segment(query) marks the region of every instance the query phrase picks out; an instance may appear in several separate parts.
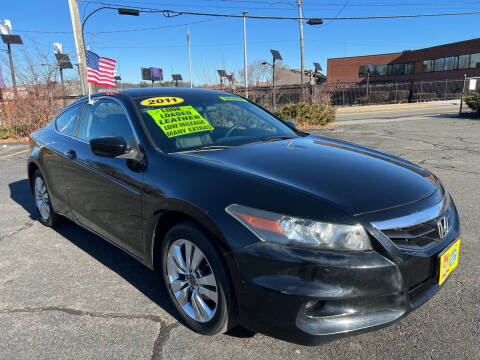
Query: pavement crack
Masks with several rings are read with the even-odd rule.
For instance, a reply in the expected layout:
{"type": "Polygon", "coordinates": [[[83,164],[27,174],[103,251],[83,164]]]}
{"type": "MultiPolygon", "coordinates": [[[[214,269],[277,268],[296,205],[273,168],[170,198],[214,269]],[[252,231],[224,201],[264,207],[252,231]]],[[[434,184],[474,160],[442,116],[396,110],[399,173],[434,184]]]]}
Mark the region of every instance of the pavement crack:
{"type": "Polygon", "coordinates": [[[153,346],[151,360],[159,360],[163,358],[162,350],[164,345],[168,339],[172,330],[179,326],[179,322],[168,325],[166,325],[162,324],[157,337],[155,341],[153,346]]]}
{"type": "Polygon", "coordinates": [[[0,241],[4,239],[14,235],[33,226],[34,222],[34,220],[33,220],[26,222],[24,225],[17,229],[7,234],[0,236],[0,241]]]}
{"type": "Polygon", "coordinates": [[[0,309],[0,314],[29,313],[37,313],[53,311],[56,312],[60,312],[75,316],[87,316],[97,318],[111,319],[146,320],[160,324],[160,329],[153,346],[151,360],[157,360],[162,359],[162,350],[165,343],[168,339],[171,331],[181,324],[177,322],[173,323],[167,325],[161,317],[156,315],[138,314],[137,315],[120,313],[103,313],[78,310],[78,309],[56,306],[48,306],[44,307],[30,307],[6,309],[0,309]]]}
{"type": "Polygon", "coordinates": [[[155,315],[148,315],[138,314],[138,315],[119,313],[100,313],[88,311],[84,311],[76,309],[64,307],[54,306],[49,306],[45,307],[28,307],[24,308],[4,309],[0,309],[0,314],[23,313],[32,313],[53,311],[62,312],[70,315],[79,316],[86,316],[98,318],[113,319],[125,319],[132,320],[141,319],[151,321],[157,323],[164,324],[164,320],[159,316],[155,315]]]}

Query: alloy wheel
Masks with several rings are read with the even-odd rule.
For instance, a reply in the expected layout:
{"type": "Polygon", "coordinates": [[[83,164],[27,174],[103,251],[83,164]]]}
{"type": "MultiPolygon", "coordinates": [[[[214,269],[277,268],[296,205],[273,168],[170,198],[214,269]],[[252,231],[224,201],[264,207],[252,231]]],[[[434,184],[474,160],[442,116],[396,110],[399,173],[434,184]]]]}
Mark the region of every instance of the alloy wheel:
{"type": "Polygon", "coordinates": [[[189,241],[184,239],[180,239],[173,242],[169,248],[167,260],[167,271],[170,288],[178,304],[188,316],[198,322],[205,323],[212,319],[216,312],[218,300],[217,283],[211,267],[202,251],[196,245],[189,241]]]}
{"type": "Polygon", "coordinates": [[[41,216],[44,220],[48,220],[50,216],[50,207],[49,198],[46,186],[42,178],[38,176],[35,179],[35,188],[34,188],[36,204],[41,216]]]}

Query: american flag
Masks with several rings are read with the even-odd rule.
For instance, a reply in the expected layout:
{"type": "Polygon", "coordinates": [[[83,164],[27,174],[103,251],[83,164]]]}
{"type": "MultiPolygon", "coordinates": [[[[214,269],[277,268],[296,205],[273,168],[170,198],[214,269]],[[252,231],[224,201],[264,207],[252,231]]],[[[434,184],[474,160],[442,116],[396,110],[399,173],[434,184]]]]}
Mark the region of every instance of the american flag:
{"type": "Polygon", "coordinates": [[[110,58],[100,57],[95,53],[87,49],[86,54],[86,61],[88,74],[87,78],[89,83],[94,83],[98,85],[110,87],[114,88],[116,84],[114,77],[114,70],[116,61],[110,58]]]}

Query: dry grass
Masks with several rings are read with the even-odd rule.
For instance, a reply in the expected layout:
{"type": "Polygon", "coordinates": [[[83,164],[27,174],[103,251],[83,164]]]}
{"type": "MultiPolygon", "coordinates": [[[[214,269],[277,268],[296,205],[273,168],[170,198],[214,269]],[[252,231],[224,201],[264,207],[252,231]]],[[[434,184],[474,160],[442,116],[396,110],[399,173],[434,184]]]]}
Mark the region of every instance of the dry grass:
{"type": "Polygon", "coordinates": [[[52,91],[39,91],[31,92],[25,97],[0,102],[0,139],[11,139],[16,140],[27,137],[32,132],[47,125],[50,120],[55,116],[57,112],[63,108],[63,100],[55,99],[52,91]]]}

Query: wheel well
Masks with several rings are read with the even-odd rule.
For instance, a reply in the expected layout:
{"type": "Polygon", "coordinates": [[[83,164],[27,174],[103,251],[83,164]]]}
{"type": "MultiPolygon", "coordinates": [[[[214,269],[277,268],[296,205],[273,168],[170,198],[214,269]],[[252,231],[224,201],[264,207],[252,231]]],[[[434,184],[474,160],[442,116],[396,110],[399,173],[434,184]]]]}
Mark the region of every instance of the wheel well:
{"type": "Polygon", "coordinates": [[[33,180],[33,176],[34,172],[38,169],[38,167],[35,163],[31,162],[28,167],[28,176],[30,188],[32,191],[33,187],[32,180],[33,180]]]}
{"type": "MultiPolygon", "coordinates": [[[[176,211],[163,211],[159,216],[155,228],[154,242],[153,255],[153,263],[154,269],[158,269],[160,264],[160,253],[161,243],[169,230],[174,226],[185,221],[193,221],[197,223],[192,217],[183,213],[176,211]]],[[[201,226],[200,224],[197,225],[201,226]]]]}
{"type": "Polygon", "coordinates": [[[160,269],[160,260],[161,256],[160,251],[162,242],[169,230],[176,225],[185,222],[192,222],[202,230],[208,239],[212,239],[211,244],[219,251],[220,259],[224,266],[225,270],[225,277],[229,280],[232,297],[234,304],[234,308],[236,312],[236,316],[238,316],[238,307],[236,290],[230,269],[225,258],[222,254],[222,250],[220,244],[220,238],[193,217],[180,211],[168,210],[159,214],[155,229],[153,249],[153,269],[156,270],[160,269]]]}
{"type": "MultiPolygon", "coordinates": [[[[215,234],[214,234],[206,228],[201,223],[191,216],[181,212],[169,210],[161,213],[158,218],[155,228],[153,255],[153,265],[154,269],[158,269],[160,264],[160,255],[161,243],[165,237],[168,231],[174,226],[183,222],[189,221],[194,223],[207,234],[210,239],[218,240],[215,234]]],[[[220,251],[221,251],[216,240],[211,243],[220,251]]]]}

